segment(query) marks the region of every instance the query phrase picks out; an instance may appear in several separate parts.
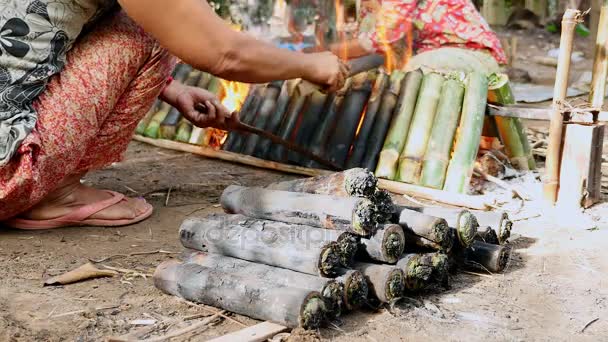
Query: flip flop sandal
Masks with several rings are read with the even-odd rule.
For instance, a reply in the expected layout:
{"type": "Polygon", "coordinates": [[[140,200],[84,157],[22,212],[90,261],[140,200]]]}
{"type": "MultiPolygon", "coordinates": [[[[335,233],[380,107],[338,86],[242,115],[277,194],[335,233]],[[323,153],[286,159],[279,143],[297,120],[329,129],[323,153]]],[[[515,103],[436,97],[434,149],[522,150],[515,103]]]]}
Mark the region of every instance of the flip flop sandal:
{"type": "Polygon", "coordinates": [[[112,196],[108,199],[90,204],[80,207],[65,215],[57,218],[46,220],[32,220],[17,218],[10,219],[4,222],[7,226],[14,228],[28,230],[37,230],[76,226],[87,226],[110,227],[125,226],[139,222],[151,216],[153,209],[152,205],[146,203],[146,211],[133,219],[106,220],[102,219],[88,219],[93,215],[118,203],[125,199],[125,195],[112,191],[104,190],[112,196]]]}

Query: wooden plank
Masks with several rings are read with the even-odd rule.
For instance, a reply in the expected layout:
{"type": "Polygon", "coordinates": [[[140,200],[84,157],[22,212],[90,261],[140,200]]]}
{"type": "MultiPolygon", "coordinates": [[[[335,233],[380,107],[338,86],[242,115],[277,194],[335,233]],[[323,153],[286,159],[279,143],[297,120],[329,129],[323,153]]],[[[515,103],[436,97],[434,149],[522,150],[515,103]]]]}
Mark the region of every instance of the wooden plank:
{"type": "MultiPolygon", "coordinates": [[[[522,105],[504,106],[488,105],[487,113],[493,116],[497,116],[514,117],[524,119],[549,121],[549,117],[551,109],[549,108],[530,107],[520,106],[522,105]]],[[[597,122],[608,122],[608,111],[601,111],[598,115],[597,122]]]]}
{"type": "Polygon", "coordinates": [[[209,340],[207,342],[233,342],[237,341],[242,342],[262,342],[272,337],[277,334],[288,330],[287,327],[277,324],[269,322],[263,322],[256,325],[242,329],[238,331],[224,335],[220,337],[209,340]]]}

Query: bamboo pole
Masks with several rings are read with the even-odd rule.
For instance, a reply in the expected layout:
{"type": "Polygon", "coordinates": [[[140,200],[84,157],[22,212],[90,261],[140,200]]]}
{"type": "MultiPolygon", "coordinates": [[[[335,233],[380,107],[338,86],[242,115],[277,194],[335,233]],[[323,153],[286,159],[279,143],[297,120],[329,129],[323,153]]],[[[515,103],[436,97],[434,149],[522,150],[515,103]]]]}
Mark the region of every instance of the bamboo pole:
{"type": "Polygon", "coordinates": [[[188,143],[190,139],[192,133],[193,127],[192,123],[187,119],[183,116],[178,124],[175,140],[179,142],[188,143]]]}
{"type": "Polygon", "coordinates": [[[468,189],[474,166],[475,159],[478,151],[481,138],[481,133],[483,126],[488,90],[488,80],[485,74],[478,72],[472,72],[467,77],[467,81],[460,123],[454,145],[454,151],[448,167],[444,186],[444,190],[456,193],[466,193],[468,189]]]}
{"type": "Polygon", "coordinates": [[[483,17],[488,23],[490,25],[502,26],[506,25],[509,13],[509,9],[507,8],[505,0],[484,0],[481,13],[483,17]]]}
{"type": "Polygon", "coordinates": [[[397,263],[397,266],[404,271],[406,288],[410,292],[416,292],[427,288],[434,283],[442,284],[445,288],[449,286],[449,273],[447,255],[440,253],[423,253],[419,254],[413,253],[403,254],[397,263]]]}
{"type": "Polygon", "coordinates": [[[333,277],[338,276],[341,268],[338,244],[330,238],[324,237],[321,232],[319,237],[311,238],[299,231],[300,226],[270,221],[251,219],[241,215],[219,215],[214,217],[186,219],[180,226],[179,234],[181,242],[184,247],[211,252],[250,261],[288,269],[312,275],[326,277],[333,277]]]}
{"type": "Polygon", "coordinates": [[[380,152],[378,164],[375,173],[377,177],[392,180],[396,178],[399,157],[405,146],[419,91],[423,76],[420,70],[407,72],[400,95],[400,99],[398,101],[401,105],[397,108],[397,112],[392,121],[381,152],[380,152]]]}
{"type": "Polygon", "coordinates": [[[510,246],[489,244],[481,241],[475,241],[471,247],[465,250],[464,255],[466,265],[485,271],[489,271],[495,273],[499,273],[503,271],[507,265],[510,258],[511,247],[510,246]]]}
{"type": "Polygon", "coordinates": [[[389,303],[394,300],[402,297],[405,287],[405,277],[402,270],[394,266],[358,262],[352,267],[361,272],[366,278],[370,292],[371,297],[385,303],[389,303]]]}
{"type": "Polygon", "coordinates": [[[361,168],[354,168],[345,171],[332,173],[327,175],[319,176],[311,178],[305,178],[288,181],[273,183],[266,186],[267,189],[285,191],[338,196],[347,197],[351,196],[358,197],[372,198],[376,190],[377,180],[372,173],[365,169],[361,168]]]}
{"type": "Polygon", "coordinates": [[[370,135],[368,139],[367,147],[363,161],[362,166],[372,171],[376,169],[379,157],[379,153],[381,152],[398,99],[404,79],[405,74],[400,71],[393,71],[390,78],[389,88],[384,94],[382,98],[381,106],[370,135]]]}
{"type": "Polygon", "coordinates": [[[329,229],[344,230],[358,235],[369,236],[376,228],[377,223],[375,206],[367,199],[330,196],[313,194],[297,193],[259,188],[249,188],[232,185],[225,189],[220,199],[221,206],[226,212],[242,214],[251,217],[311,226],[329,229]]]}
{"type": "Polygon", "coordinates": [[[344,274],[336,278],[334,278],[344,286],[344,296],[343,301],[344,307],[348,310],[354,310],[358,308],[367,301],[369,290],[366,279],[360,271],[354,270],[347,270],[344,274]]]}
{"type": "Polygon", "coordinates": [[[155,286],[166,293],[181,297],[187,300],[212,306],[258,319],[270,321],[293,328],[300,326],[314,329],[320,326],[325,317],[327,311],[323,297],[318,292],[298,288],[284,287],[249,279],[233,274],[223,272],[195,264],[182,264],[175,260],[169,260],[158,266],[154,275],[155,286]]]}
{"type": "Polygon", "coordinates": [[[148,138],[157,139],[159,133],[160,125],[167,115],[172,108],[168,103],[162,102],[158,110],[151,118],[145,130],[144,131],[143,136],[148,138]]]}
{"type": "MultiPolygon", "coordinates": [[[[246,116],[251,114],[250,108],[252,107],[254,99],[257,95],[261,88],[257,85],[252,85],[249,89],[248,94],[245,99],[239,113],[239,120],[246,123],[250,123],[252,120],[251,116],[246,116]]],[[[222,150],[229,151],[233,151],[236,143],[241,133],[234,131],[228,133],[228,137],[222,146],[222,150]]]]}
{"type": "MultiPolygon", "coordinates": [[[[266,130],[274,134],[278,133],[282,121],[285,116],[291,95],[293,92],[293,88],[292,84],[296,81],[288,81],[284,82],[276,103],[276,109],[269,119],[266,130]]],[[[262,138],[256,147],[252,155],[259,158],[264,158],[268,155],[272,142],[269,138],[262,138]]]]}
{"type": "Polygon", "coordinates": [[[464,88],[461,82],[455,79],[451,79],[446,81],[443,85],[440,98],[431,133],[424,157],[422,167],[420,185],[432,188],[439,189],[443,188],[455,134],[459,122],[464,94],[464,88]]]}
{"type": "Polygon", "coordinates": [[[436,73],[429,73],[423,77],[421,86],[406,143],[400,157],[398,174],[396,180],[407,183],[417,184],[419,180],[423,157],[427,146],[440,96],[441,88],[444,82],[444,77],[436,73]]]}
{"type": "Polygon", "coordinates": [[[345,166],[347,169],[357,167],[361,167],[364,156],[368,147],[368,140],[371,136],[374,125],[383,99],[383,95],[389,83],[389,77],[387,73],[383,71],[380,71],[377,76],[365,111],[363,115],[363,120],[360,124],[360,129],[353,143],[352,152],[345,166]]]}
{"type": "Polygon", "coordinates": [[[369,259],[380,262],[392,264],[396,263],[399,258],[403,253],[405,245],[405,237],[401,226],[394,224],[382,224],[370,238],[362,238],[359,250],[363,258],[369,259]]]}
{"type": "Polygon", "coordinates": [[[143,135],[145,130],[153,116],[158,111],[162,101],[159,99],[157,99],[149,110],[144,117],[137,125],[135,133],[139,135],[143,135]]]}
{"type": "Polygon", "coordinates": [[[449,252],[452,249],[453,239],[450,233],[450,229],[445,219],[420,213],[416,211],[404,208],[400,208],[396,222],[403,228],[406,239],[406,245],[424,248],[428,248],[439,251],[449,252]]]}
{"type": "Polygon", "coordinates": [[[576,26],[580,20],[581,16],[581,12],[573,9],[567,9],[562,20],[562,31],[560,43],[560,50],[554,91],[550,125],[549,139],[545,169],[543,192],[545,199],[549,204],[554,205],[557,199],[557,194],[559,186],[559,181],[560,163],[563,126],[563,117],[561,109],[561,102],[566,98],[568,83],[572,50],[573,46],[574,32],[576,26]]]}
{"type": "MultiPolygon", "coordinates": [[[[322,112],[327,99],[327,95],[319,91],[316,91],[311,94],[308,97],[303,110],[296,134],[294,138],[295,143],[303,147],[307,147],[315,130],[319,123],[320,118],[323,113],[322,112]]],[[[309,161],[303,156],[294,151],[288,151],[288,160],[300,165],[306,165],[309,161]]]]}
{"type": "MultiPolygon", "coordinates": [[[[292,96],[286,113],[278,134],[282,139],[293,141],[293,132],[296,127],[301,112],[305,104],[307,97],[300,94],[297,87],[292,96]]],[[[287,160],[286,150],[284,146],[277,144],[271,146],[269,155],[270,159],[278,162],[282,162],[287,160]]]]}
{"type": "MultiPolygon", "coordinates": [[[[266,89],[258,111],[252,124],[253,126],[264,130],[271,116],[275,111],[278,99],[283,83],[282,81],[278,81],[270,83],[266,87],[266,89]]],[[[261,138],[259,135],[254,134],[250,134],[246,139],[241,153],[247,155],[252,155],[257,145],[261,138]]]]}

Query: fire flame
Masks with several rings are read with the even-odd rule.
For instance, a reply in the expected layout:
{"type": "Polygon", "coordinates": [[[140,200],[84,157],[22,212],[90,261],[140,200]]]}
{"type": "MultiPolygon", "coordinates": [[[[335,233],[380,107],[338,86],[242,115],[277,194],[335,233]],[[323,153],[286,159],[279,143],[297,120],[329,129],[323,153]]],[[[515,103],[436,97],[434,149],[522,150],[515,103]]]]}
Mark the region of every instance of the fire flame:
{"type": "MultiPolygon", "coordinates": [[[[220,95],[221,104],[225,106],[231,113],[240,110],[248,93],[249,86],[248,84],[230,81],[220,80],[222,88],[220,95]]],[[[228,135],[226,131],[213,128],[209,128],[207,131],[208,139],[208,146],[218,148],[226,141],[228,135]]]]}
{"type": "Polygon", "coordinates": [[[383,22],[381,15],[377,15],[377,20],[378,20],[376,28],[377,34],[379,39],[382,43],[385,54],[385,69],[387,73],[391,73],[395,68],[395,52],[392,47],[388,42],[388,38],[386,26],[383,22]]]}

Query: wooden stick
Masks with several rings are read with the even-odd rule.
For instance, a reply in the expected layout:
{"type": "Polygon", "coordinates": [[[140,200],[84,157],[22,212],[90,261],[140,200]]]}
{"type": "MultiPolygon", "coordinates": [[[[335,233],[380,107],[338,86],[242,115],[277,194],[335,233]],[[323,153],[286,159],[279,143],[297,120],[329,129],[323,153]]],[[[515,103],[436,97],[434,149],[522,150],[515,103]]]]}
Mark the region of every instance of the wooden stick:
{"type": "Polygon", "coordinates": [[[367,236],[372,233],[376,227],[376,208],[370,200],[361,198],[353,198],[324,195],[297,193],[259,188],[249,188],[232,185],[225,189],[220,199],[221,206],[226,212],[242,214],[251,217],[306,225],[323,228],[348,231],[358,235],[367,236]]]}
{"type": "Polygon", "coordinates": [[[363,273],[367,281],[370,290],[370,294],[372,298],[384,303],[389,303],[398,298],[402,297],[405,287],[405,277],[402,270],[394,266],[376,264],[364,263],[360,262],[355,264],[353,268],[363,273]]]}
{"type": "Polygon", "coordinates": [[[601,109],[604,103],[606,88],[606,80],[608,76],[608,0],[604,0],[600,11],[600,15],[595,46],[595,54],[592,75],[591,90],[589,96],[589,101],[594,108],[601,109]]]}
{"type": "Polygon", "coordinates": [[[581,12],[573,9],[567,9],[562,20],[562,31],[560,43],[560,52],[553,98],[548,148],[543,182],[544,184],[543,189],[545,200],[552,205],[556,203],[559,184],[559,177],[563,124],[563,116],[561,112],[561,102],[566,98],[571,60],[575,27],[581,19],[581,12]]]}
{"type": "Polygon", "coordinates": [[[155,286],[164,292],[173,295],[195,302],[220,308],[257,319],[270,321],[293,328],[300,326],[313,329],[318,327],[324,319],[326,311],[324,300],[320,293],[303,289],[278,286],[219,271],[191,263],[183,264],[175,260],[169,260],[159,265],[154,275],[155,286]]]}
{"type": "Polygon", "coordinates": [[[317,237],[310,237],[302,234],[300,226],[261,220],[253,220],[241,215],[224,216],[201,218],[193,218],[185,220],[180,227],[180,240],[185,247],[200,250],[205,248],[210,252],[284,268],[308,274],[328,277],[338,275],[340,267],[339,245],[321,234],[317,237]]]}
{"type": "MultiPolygon", "coordinates": [[[[548,108],[529,107],[521,105],[501,106],[493,105],[489,104],[487,114],[494,116],[514,117],[524,119],[549,121],[551,115],[552,109],[548,108]]],[[[608,122],[608,111],[599,111],[597,114],[597,122],[608,122]]]]}

